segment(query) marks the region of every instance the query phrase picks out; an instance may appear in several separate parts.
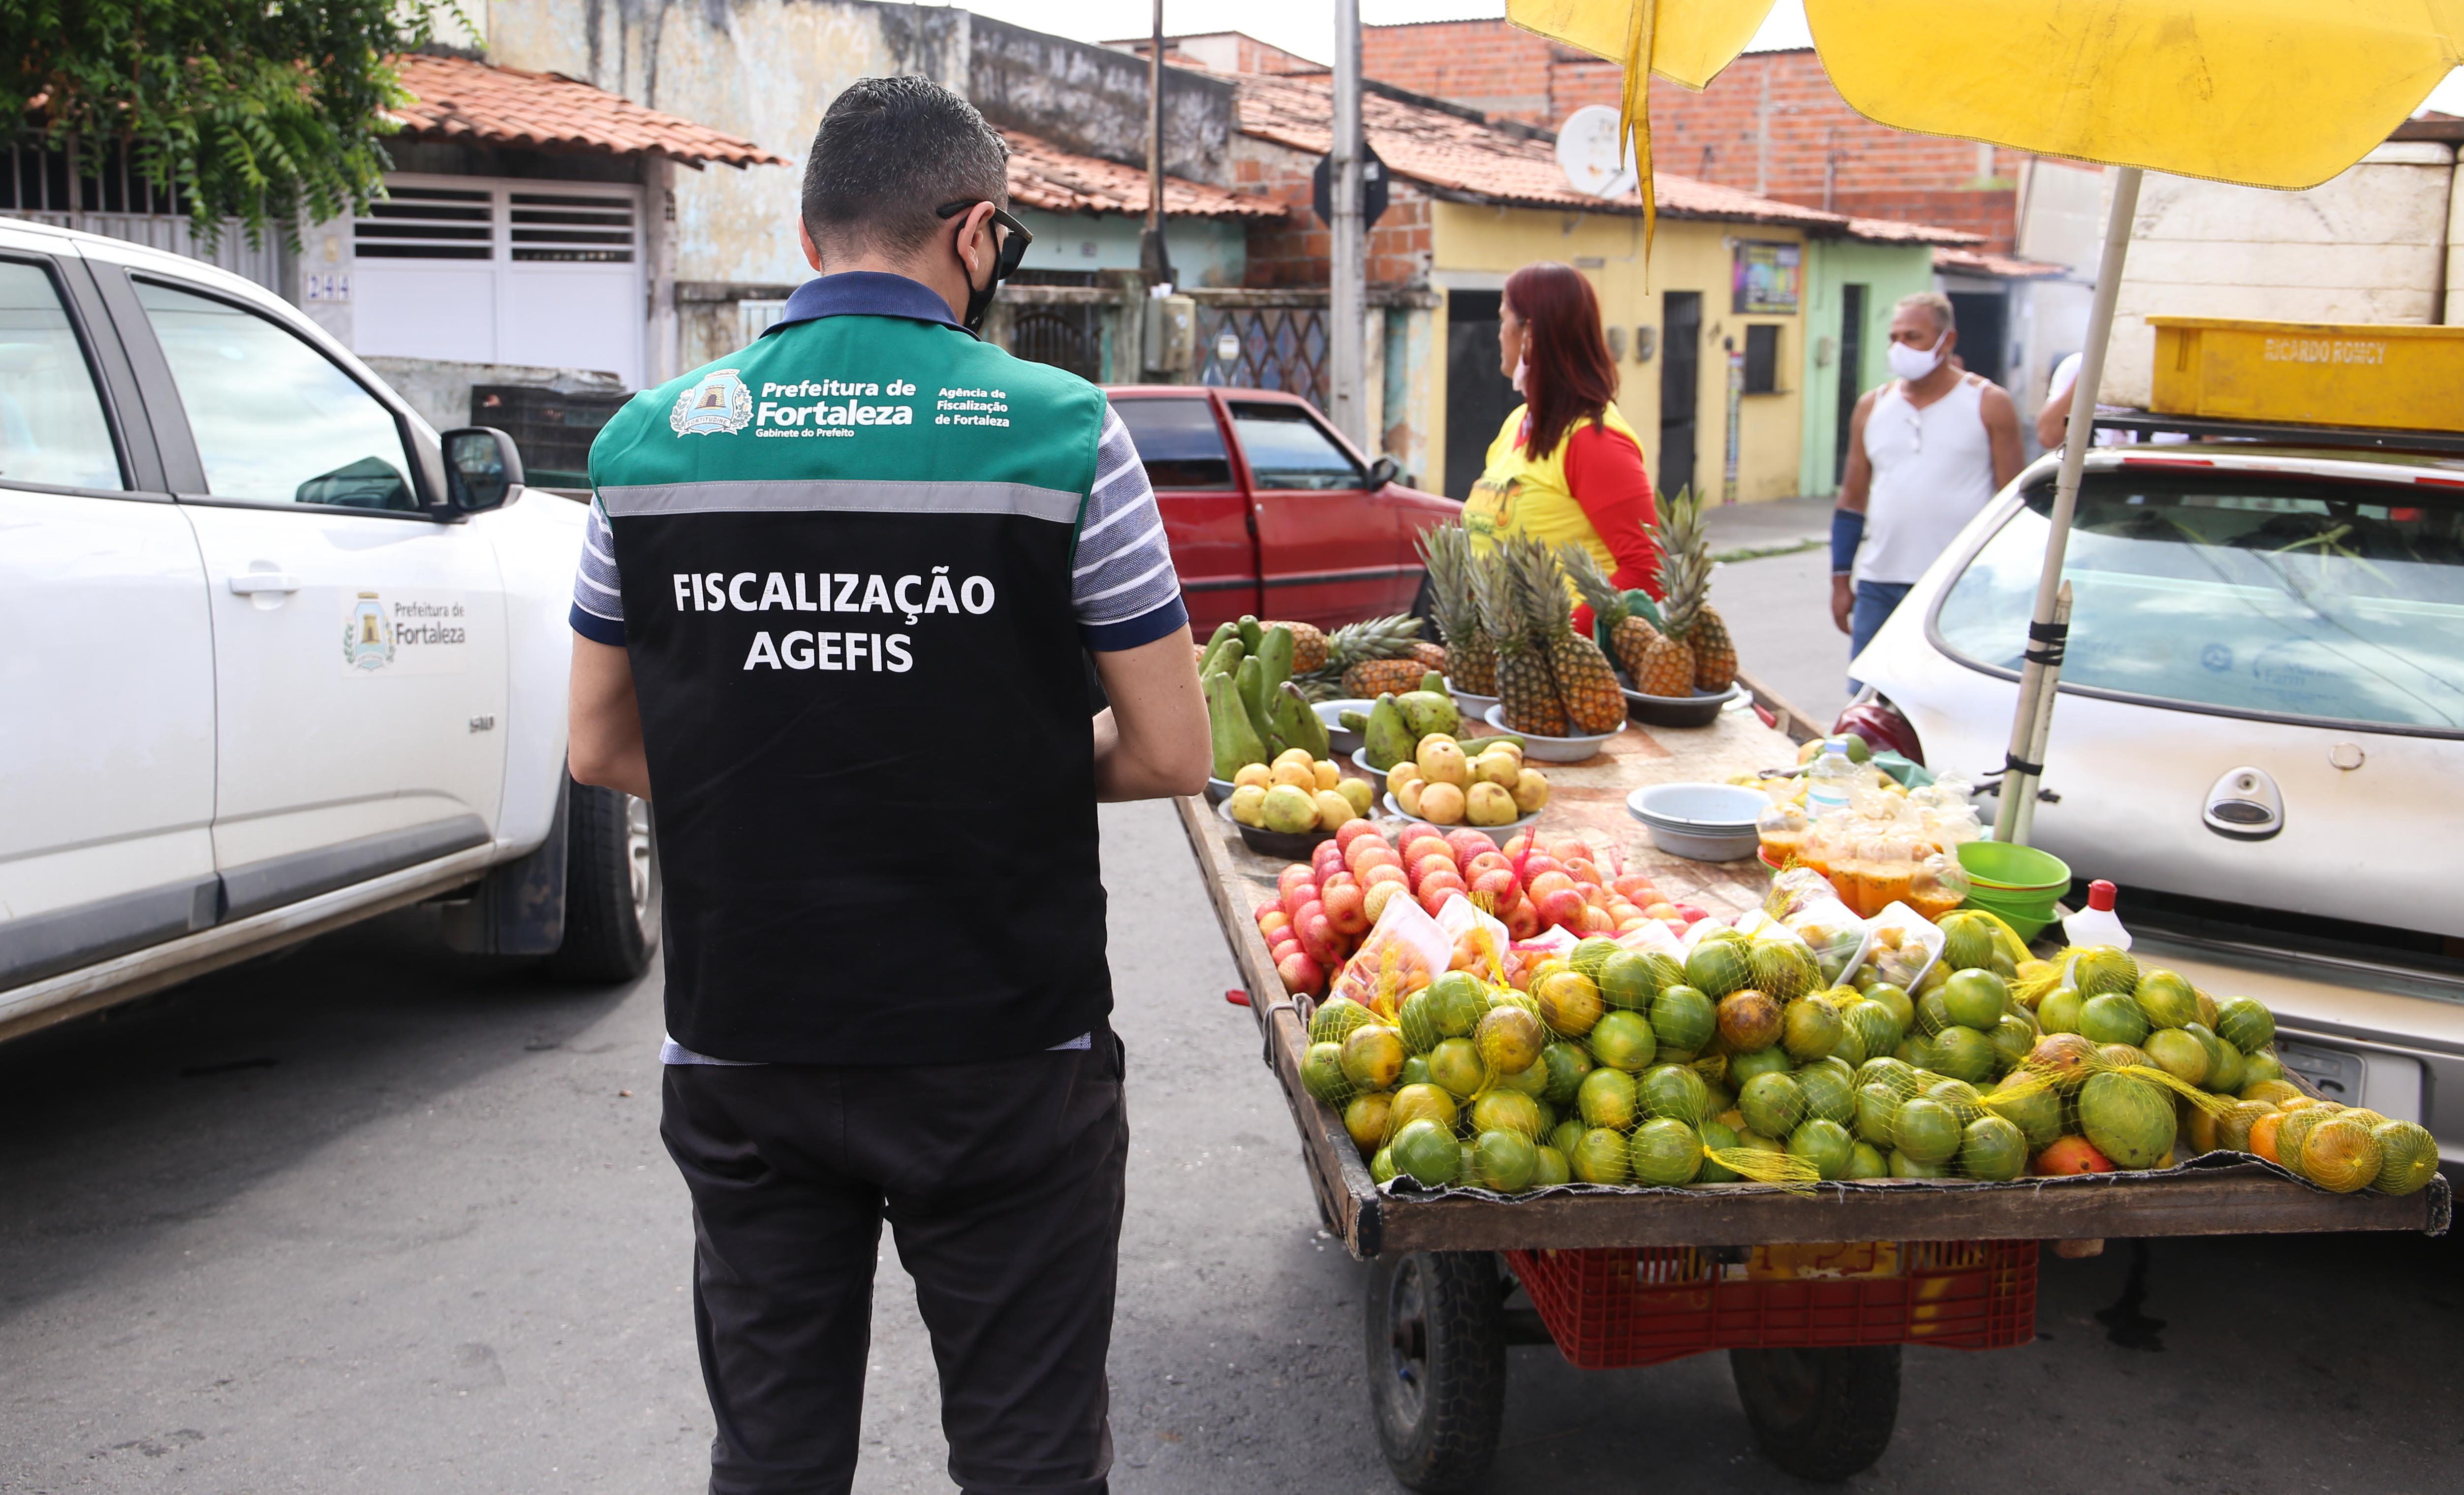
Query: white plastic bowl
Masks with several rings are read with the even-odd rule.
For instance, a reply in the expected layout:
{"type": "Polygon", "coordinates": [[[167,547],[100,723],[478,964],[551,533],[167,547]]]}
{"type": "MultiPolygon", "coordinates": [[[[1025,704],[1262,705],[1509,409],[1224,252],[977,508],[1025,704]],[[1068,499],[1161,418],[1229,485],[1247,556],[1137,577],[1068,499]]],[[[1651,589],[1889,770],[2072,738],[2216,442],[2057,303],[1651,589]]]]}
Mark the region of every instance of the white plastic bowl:
{"type": "Polygon", "coordinates": [[[1350,755],[1363,747],[1364,734],[1341,726],[1339,720],[1340,713],[1347,709],[1356,710],[1365,715],[1375,704],[1374,701],[1351,698],[1313,703],[1312,709],[1328,730],[1331,751],[1339,755],[1350,755]]]}
{"type": "Polygon", "coordinates": [[[1498,733],[1509,733],[1523,740],[1526,760],[1552,763],[1573,763],[1585,761],[1597,754],[1602,747],[1617,736],[1622,727],[1596,735],[1563,737],[1554,737],[1518,731],[1505,724],[1502,703],[1486,708],[1482,719],[1498,733]]]}

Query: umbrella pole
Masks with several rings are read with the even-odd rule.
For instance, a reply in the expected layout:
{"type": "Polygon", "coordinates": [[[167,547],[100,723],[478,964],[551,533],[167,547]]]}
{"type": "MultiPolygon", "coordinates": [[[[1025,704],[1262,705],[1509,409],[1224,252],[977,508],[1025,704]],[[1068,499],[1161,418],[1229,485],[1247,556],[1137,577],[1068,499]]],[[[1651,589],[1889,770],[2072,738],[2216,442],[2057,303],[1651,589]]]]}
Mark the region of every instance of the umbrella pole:
{"type": "MultiPolygon", "coordinates": [[[[2033,763],[2042,764],[2053,720],[2052,704],[2057,688],[2060,663],[2057,658],[2044,665],[2042,690],[2026,758],[2033,763]]],[[[2033,793],[2015,799],[2010,841],[2015,844],[2027,844],[2031,836],[2036,796],[2033,793]]],[[[2066,629],[2073,610],[2073,591],[2071,583],[2064,579],[2057,594],[2053,621],[2057,629],[2066,629]]]]}
{"type": "Polygon", "coordinates": [[[2068,627],[2067,617],[2057,617],[2066,548],[2094,423],[2094,413],[2143,176],[2139,167],[2116,167],[2112,205],[2067,427],[2062,457],[2032,618],[1997,812],[1995,839],[2023,844],[2030,830],[2068,627]]]}

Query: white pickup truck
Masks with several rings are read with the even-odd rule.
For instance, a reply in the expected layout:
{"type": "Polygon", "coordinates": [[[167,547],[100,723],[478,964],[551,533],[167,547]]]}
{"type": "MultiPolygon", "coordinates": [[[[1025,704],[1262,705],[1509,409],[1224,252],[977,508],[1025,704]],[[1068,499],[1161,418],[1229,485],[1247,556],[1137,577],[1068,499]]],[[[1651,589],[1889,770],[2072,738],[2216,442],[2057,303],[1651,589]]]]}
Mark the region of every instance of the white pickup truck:
{"type": "Polygon", "coordinates": [[[121,1000],[410,903],[441,902],[448,942],[473,952],[543,954],[553,971],[579,979],[625,980],[644,970],[658,934],[647,806],[570,782],[565,771],[566,605],[585,511],[569,501],[522,489],[518,455],[502,433],[476,427],[440,435],[357,359],[274,295],[211,266],[112,239],[0,219],[0,1039],[121,1000]]]}

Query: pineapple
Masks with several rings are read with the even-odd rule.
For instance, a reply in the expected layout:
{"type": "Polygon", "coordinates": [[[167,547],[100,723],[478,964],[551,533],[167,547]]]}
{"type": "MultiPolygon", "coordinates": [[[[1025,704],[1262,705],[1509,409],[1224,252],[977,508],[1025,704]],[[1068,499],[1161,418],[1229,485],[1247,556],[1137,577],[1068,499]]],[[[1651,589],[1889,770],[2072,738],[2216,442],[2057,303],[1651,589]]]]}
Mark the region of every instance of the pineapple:
{"type": "MultiPolygon", "coordinates": [[[[1638,682],[1649,694],[1688,695],[1694,689],[1723,691],[1734,681],[1737,661],[1730,635],[1706,599],[1712,565],[1701,521],[1700,500],[1688,488],[1668,500],[1654,537],[1661,554],[1662,614],[1667,636],[1687,646],[1691,657],[1683,683],[1672,691],[1638,682]]],[[[1662,660],[1661,685],[1674,682],[1674,658],[1662,660]]]]}
{"type": "Polygon", "coordinates": [[[1733,641],[1722,619],[1706,600],[1700,607],[1691,643],[1695,658],[1694,685],[1699,689],[1717,692],[1727,689],[1735,681],[1738,665],[1733,641]]]}
{"type": "Polygon", "coordinates": [[[1339,694],[1372,699],[1382,690],[1406,691],[1417,687],[1426,667],[1411,656],[1411,646],[1418,641],[1419,620],[1408,614],[1369,619],[1336,628],[1326,638],[1326,657],[1318,668],[1309,672],[1298,669],[1300,638],[1295,635],[1295,681],[1311,700],[1323,701],[1339,694]],[[1354,681],[1353,672],[1364,664],[1395,662],[1396,670],[1372,672],[1354,681]],[[1374,680],[1387,681],[1378,689],[1364,691],[1352,688],[1354,683],[1367,683],[1374,680]],[[1391,681],[1404,678],[1407,671],[1409,683],[1397,685],[1391,681]]]}
{"type": "Polygon", "coordinates": [[[1291,633],[1294,643],[1292,673],[1295,678],[1310,674],[1324,668],[1328,662],[1329,645],[1327,634],[1313,625],[1297,621],[1284,621],[1264,623],[1265,628],[1284,627],[1291,633]]]}
{"type": "Polygon", "coordinates": [[[1447,657],[1443,646],[1423,640],[1416,641],[1409,646],[1409,657],[1419,661],[1426,673],[1432,671],[1443,675],[1447,667],[1447,657]]]}
{"type": "Polygon", "coordinates": [[[1443,638],[1449,662],[1449,684],[1461,690],[1483,696],[1495,695],[1496,651],[1472,591],[1470,571],[1474,564],[1467,532],[1459,522],[1425,530],[1419,542],[1430,576],[1434,616],[1443,638]]]}
{"type": "Polygon", "coordinates": [[[1647,647],[1641,673],[1636,678],[1635,688],[1644,695],[1683,699],[1691,697],[1695,671],[1695,661],[1690,645],[1662,633],[1655,636],[1647,647]]]}
{"type": "Polygon", "coordinates": [[[1346,669],[1340,677],[1342,694],[1348,698],[1372,700],[1385,693],[1402,694],[1419,689],[1428,668],[1419,658],[1366,659],[1346,669]]]}
{"type": "Polygon", "coordinates": [[[1475,596],[1496,648],[1496,680],[1505,725],[1511,731],[1560,737],[1569,735],[1569,724],[1545,650],[1532,632],[1526,583],[1501,549],[1494,549],[1472,567],[1471,577],[1475,596]]]}
{"type": "Polygon", "coordinates": [[[1661,636],[1648,621],[1633,614],[1623,596],[1587,550],[1576,545],[1562,547],[1561,555],[1568,574],[1584,602],[1592,608],[1617,659],[1630,681],[1640,681],[1652,642],[1661,636]]]}
{"type": "Polygon", "coordinates": [[[1574,733],[1585,735],[1616,731],[1625,721],[1627,703],[1613,667],[1595,643],[1575,634],[1572,628],[1565,577],[1551,548],[1535,540],[1521,537],[1511,543],[1508,564],[1523,579],[1522,594],[1530,610],[1533,631],[1545,649],[1561,702],[1574,733]]]}

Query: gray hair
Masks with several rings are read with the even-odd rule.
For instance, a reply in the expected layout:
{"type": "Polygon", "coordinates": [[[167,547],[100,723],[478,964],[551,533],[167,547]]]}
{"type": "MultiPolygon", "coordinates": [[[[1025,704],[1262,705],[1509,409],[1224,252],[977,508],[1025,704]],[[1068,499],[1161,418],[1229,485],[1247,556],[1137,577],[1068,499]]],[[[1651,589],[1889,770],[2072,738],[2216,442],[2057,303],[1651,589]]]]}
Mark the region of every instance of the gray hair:
{"type": "Polygon", "coordinates": [[[968,100],[929,78],[913,76],[861,78],[840,93],[825,111],[810,150],[803,187],[802,214],[805,227],[824,253],[913,254],[931,241],[942,225],[935,210],[948,203],[988,201],[1005,209],[1008,145],[968,100]]]}
{"type": "Polygon", "coordinates": [[[1894,313],[1921,308],[1930,315],[1939,332],[1954,331],[1956,327],[1955,314],[1952,302],[1946,295],[1931,290],[1903,296],[1895,304],[1894,313]]]}

